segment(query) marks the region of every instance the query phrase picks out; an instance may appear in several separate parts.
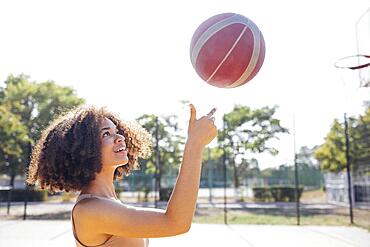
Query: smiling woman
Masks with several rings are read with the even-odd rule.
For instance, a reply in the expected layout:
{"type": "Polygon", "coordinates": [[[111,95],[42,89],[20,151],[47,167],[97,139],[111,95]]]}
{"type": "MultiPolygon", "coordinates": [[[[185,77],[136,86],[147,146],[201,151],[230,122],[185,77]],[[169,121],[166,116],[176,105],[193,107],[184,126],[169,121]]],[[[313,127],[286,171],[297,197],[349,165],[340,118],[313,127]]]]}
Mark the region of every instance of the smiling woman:
{"type": "Polygon", "coordinates": [[[90,107],[80,107],[56,119],[43,133],[40,139],[34,148],[32,153],[32,157],[27,180],[29,184],[37,184],[43,189],[47,189],[52,192],[63,191],[79,191],[91,181],[95,179],[96,174],[103,170],[102,161],[103,157],[101,151],[102,145],[106,143],[106,132],[113,134],[113,130],[125,140],[125,148],[127,144],[127,151],[128,161],[122,162],[115,167],[114,174],[114,178],[120,177],[124,174],[129,175],[131,170],[139,168],[137,161],[139,157],[145,158],[150,155],[151,136],[147,131],[140,126],[134,123],[126,123],[122,121],[115,115],[104,108],[90,107]],[[104,136],[96,134],[102,131],[102,125],[113,128],[110,130],[105,130],[104,136]]]}
{"type": "Polygon", "coordinates": [[[138,158],[147,158],[151,152],[151,136],[146,130],[136,123],[130,123],[122,121],[114,114],[103,108],[91,107],[80,107],[55,120],[43,133],[40,139],[34,148],[28,174],[27,183],[31,185],[35,184],[52,192],[61,191],[81,191],[71,212],[73,232],[77,246],[135,246],[139,247],[148,246],[148,238],[171,236],[187,232],[190,228],[195,208],[200,179],[202,155],[205,146],[211,142],[217,135],[217,130],[214,124],[214,108],[206,115],[197,120],[194,106],[190,105],[190,117],[188,131],[188,139],[186,143],[182,162],[177,180],[166,210],[149,208],[129,207],[119,200],[115,192],[113,180],[124,175],[129,175],[132,170],[138,168],[138,158]]]}
{"type": "MultiPolygon", "coordinates": [[[[139,169],[138,158],[144,158],[150,155],[151,137],[147,131],[135,123],[126,123],[122,121],[114,114],[103,108],[91,107],[80,107],[58,118],[43,132],[42,136],[34,148],[28,174],[27,183],[36,185],[51,192],[64,191],[82,191],[75,205],[83,199],[91,198],[110,199],[107,203],[118,202],[113,183],[114,179],[129,175],[132,170],[139,169]]],[[[95,238],[92,242],[89,237],[84,237],[84,227],[80,226],[81,222],[79,215],[75,215],[76,220],[72,219],[74,232],[77,246],[85,246],[80,242],[82,237],[84,243],[95,243],[95,238]]],[[[118,239],[105,237],[107,244],[118,239]]],[[[80,204],[90,205],[84,202],[80,204]]],[[[122,239],[118,242],[123,243],[122,239]]]]}
{"type": "Polygon", "coordinates": [[[101,163],[108,167],[102,167],[108,169],[111,167],[111,169],[115,169],[123,164],[127,164],[129,160],[127,154],[124,134],[120,134],[114,123],[108,118],[104,118],[101,124],[100,136],[101,144],[101,153],[102,159],[101,163]]]}

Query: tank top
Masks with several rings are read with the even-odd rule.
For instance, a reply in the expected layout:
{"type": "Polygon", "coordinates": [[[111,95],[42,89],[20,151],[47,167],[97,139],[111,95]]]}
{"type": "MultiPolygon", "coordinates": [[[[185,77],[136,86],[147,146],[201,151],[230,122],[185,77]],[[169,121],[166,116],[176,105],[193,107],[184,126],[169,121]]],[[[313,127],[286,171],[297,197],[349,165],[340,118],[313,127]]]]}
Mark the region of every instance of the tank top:
{"type": "MultiPolygon", "coordinates": [[[[92,198],[94,198],[106,200],[110,200],[114,201],[118,203],[123,203],[119,200],[114,198],[110,198],[98,196],[90,194],[80,194],[77,199],[73,208],[71,212],[71,217],[73,233],[75,240],[75,242],[77,247],[93,247],[91,246],[87,246],[81,243],[77,236],[77,234],[75,230],[75,226],[73,216],[73,211],[76,205],[81,201],[85,199],[92,198]]],[[[99,246],[100,247],[120,247],[123,245],[123,241],[127,246],[131,246],[134,244],[138,244],[138,241],[143,241],[140,239],[129,238],[125,238],[118,236],[112,235],[102,244],[93,246],[95,247],[99,246]]],[[[149,239],[144,239],[145,245],[143,246],[148,247],[149,245],[149,239]]]]}

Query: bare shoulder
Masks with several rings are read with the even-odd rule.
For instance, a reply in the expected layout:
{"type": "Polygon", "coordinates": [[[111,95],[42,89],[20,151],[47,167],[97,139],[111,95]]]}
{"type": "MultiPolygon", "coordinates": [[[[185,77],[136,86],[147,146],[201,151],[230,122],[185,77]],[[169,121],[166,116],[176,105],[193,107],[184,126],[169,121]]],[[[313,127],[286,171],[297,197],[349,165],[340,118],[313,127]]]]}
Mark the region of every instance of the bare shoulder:
{"type": "Polygon", "coordinates": [[[170,217],[167,215],[165,210],[159,209],[138,207],[128,206],[121,203],[109,200],[90,198],[81,201],[76,205],[72,216],[76,219],[76,228],[85,229],[91,234],[95,235],[106,236],[112,235],[133,238],[145,238],[171,236],[183,233],[188,230],[178,220],[178,218],[170,217]]]}
{"type": "Polygon", "coordinates": [[[110,235],[108,234],[102,233],[98,231],[92,226],[96,220],[94,218],[94,213],[96,205],[101,204],[100,200],[93,198],[88,198],[83,200],[76,204],[72,212],[74,221],[75,230],[79,240],[86,245],[96,245],[105,242],[110,235]]]}
{"type": "Polygon", "coordinates": [[[100,201],[95,198],[87,198],[82,200],[76,204],[73,210],[73,216],[74,218],[83,219],[86,214],[90,214],[88,213],[95,208],[93,207],[98,203],[96,202],[100,201]]]}

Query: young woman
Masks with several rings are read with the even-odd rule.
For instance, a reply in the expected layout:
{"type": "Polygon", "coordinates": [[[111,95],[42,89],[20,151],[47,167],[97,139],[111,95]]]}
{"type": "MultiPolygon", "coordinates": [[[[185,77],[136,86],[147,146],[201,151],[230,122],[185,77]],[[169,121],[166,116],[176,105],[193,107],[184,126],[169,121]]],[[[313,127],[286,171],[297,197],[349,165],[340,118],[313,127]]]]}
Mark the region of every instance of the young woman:
{"type": "Polygon", "coordinates": [[[120,246],[141,247],[148,246],[148,238],[152,238],[172,236],[187,232],[190,228],[195,209],[201,173],[202,153],[206,145],[210,143],[217,135],[217,129],[214,123],[214,108],[207,115],[197,119],[195,106],[190,105],[190,118],[188,126],[188,135],[178,177],[172,194],[165,210],[149,208],[143,208],[127,206],[119,200],[116,194],[113,181],[124,174],[129,175],[130,171],[138,167],[137,158],[147,158],[151,152],[151,137],[147,131],[137,124],[122,121],[117,116],[103,108],[91,107],[81,107],[57,119],[45,130],[33,150],[31,162],[28,173],[27,183],[31,185],[35,184],[43,189],[47,189],[52,192],[61,191],[76,191],[80,192],[72,211],[71,216],[73,231],[77,246],[120,246]]]}

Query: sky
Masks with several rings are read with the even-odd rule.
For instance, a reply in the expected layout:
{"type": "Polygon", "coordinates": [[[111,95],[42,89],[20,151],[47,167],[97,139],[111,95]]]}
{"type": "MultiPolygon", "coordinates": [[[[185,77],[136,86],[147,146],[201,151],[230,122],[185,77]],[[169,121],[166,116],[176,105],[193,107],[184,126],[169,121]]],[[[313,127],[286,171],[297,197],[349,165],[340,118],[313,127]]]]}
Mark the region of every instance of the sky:
{"type": "MultiPolygon", "coordinates": [[[[333,65],[337,59],[357,53],[356,38],[356,22],[370,6],[370,0],[346,1],[342,0],[280,1],[267,0],[249,1],[218,0],[156,1],[75,1],[5,0],[0,2],[0,83],[6,80],[8,75],[26,74],[34,81],[52,80],[61,85],[71,87],[91,105],[106,106],[126,120],[132,120],[143,114],[154,114],[162,116],[176,114],[185,129],[190,111],[179,102],[186,99],[194,104],[200,116],[206,114],[212,107],[216,107],[216,126],[222,129],[221,116],[231,111],[235,105],[243,105],[255,108],[278,105],[276,116],[284,127],[295,133],[295,146],[293,134],[281,135],[279,141],[271,142],[280,152],[278,156],[261,155],[259,159],[260,168],[264,168],[292,162],[295,148],[322,144],[334,118],[343,119],[343,114],[356,115],[363,111],[362,100],[370,97],[370,90],[358,89],[358,75],[349,71],[337,70],[333,65]],[[255,22],[263,34],[266,45],[266,54],[264,64],[255,78],[243,86],[231,89],[222,89],[211,86],[201,80],[191,65],[189,50],[192,35],[200,23],[214,15],[228,12],[242,14],[255,22]]],[[[362,48],[370,52],[370,44],[362,42],[362,48]]]]}

